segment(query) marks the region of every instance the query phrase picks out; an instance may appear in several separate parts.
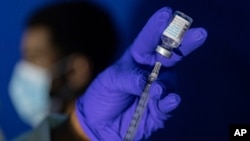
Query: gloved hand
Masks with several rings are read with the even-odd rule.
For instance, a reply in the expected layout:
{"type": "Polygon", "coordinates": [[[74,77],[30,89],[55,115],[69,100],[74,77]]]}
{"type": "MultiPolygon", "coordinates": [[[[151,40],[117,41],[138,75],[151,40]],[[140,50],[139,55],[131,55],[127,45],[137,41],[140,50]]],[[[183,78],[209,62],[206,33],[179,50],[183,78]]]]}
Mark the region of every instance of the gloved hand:
{"type": "MultiPolygon", "coordinates": [[[[160,57],[155,53],[155,49],[159,41],[161,34],[168,24],[172,14],[171,9],[166,7],[159,10],[151,17],[130,48],[125,53],[122,58],[99,75],[91,84],[84,95],[77,100],[76,107],[76,114],[82,128],[91,140],[98,141],[102,140],[113,141],[123,140],[137,105],[139,98],[146,83],[147,76],[151,70],[141,69],[146,65],[154,66],[155,61],[160,57]]],[[[180,102],[180,97],[174,93],[169,93],[170,88],[168,83],[161,83],[157,81],[152,84],[150,91],[150,97],[148,105],[141,120],[135,139],[138,140],[149,137],[152,132],[164,127],[164,121],[169,117],[168,113],[177,107],[180,102]]],[[[203,44],[207,36],[206,30],[200,28],[189,29],[185,35],[180,49],[183,55],[185,56],[203,44]]],[[[160,59],[164,67],[171,67],[176,63],[182,59],[182,57],[174,54],[171,59],[160,59]]],[[[165,73],[167,73],[168,69],[164,69],[165,73]]],[[[159,78],[164,80],[166,78],[159,78]]]]}

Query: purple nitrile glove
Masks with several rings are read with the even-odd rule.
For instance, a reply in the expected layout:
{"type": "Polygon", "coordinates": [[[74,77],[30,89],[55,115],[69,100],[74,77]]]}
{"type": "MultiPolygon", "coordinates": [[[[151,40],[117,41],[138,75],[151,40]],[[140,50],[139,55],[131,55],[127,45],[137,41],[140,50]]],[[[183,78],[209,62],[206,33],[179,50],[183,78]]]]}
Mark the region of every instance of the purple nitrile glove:
{"type": "MultiPolygon", "coordinates": [[[[162,73],[168,74],[168,67],[171,67],[179,61],[180,61],[182,57],[175,54],[174,53],[171,59],[165,59],[155,53],[155,49],[159,41],[161,34],[168,24],[172,14],[171,9],[167,8],[162,8],[155,13],[149,20],[140,33],[130,48],[126,52],[121,59],[117,61],[114,65],[110,66],[95,79],[86,91],[84,95],[77,100],[76,107],[76,114],[82,128],[89,138],[94,141],[99,140],[116,141],[123,140],[137,105],[139,98],[146,83],[147,76],[151,70],[142,69],[144,65],[153,66],[157,60],[162,62],[162,65],[166,67],[162,73]]],[[[168,83],[172,77],[171,75],[160,78],[152,84],[150,91],[150,97],[148,105],[141,120],[135,139],[136,140],[140,140],[144,138],[148,138],[152,132],[164,127],[164,121],[169,117],[168,113],[177,107],[180,102],[180,98],[177,94],[169,92],[171,86],[166,83],[160,83],[159,80],[167,80],[168,83]]],[[[184,37],[180,50],[185,57],[187,55],[203,44],[207,36],[207,34],[205,30],[201,28],[189,29],[184,37]]]]}

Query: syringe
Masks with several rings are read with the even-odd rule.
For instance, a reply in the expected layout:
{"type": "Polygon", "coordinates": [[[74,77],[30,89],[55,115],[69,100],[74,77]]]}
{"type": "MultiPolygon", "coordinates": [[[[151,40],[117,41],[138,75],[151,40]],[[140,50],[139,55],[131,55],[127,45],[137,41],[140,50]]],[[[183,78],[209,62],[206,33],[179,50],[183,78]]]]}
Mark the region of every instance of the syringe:
{"type": "Polygon", "coordinates": [[[145,109],[146,109],[147,104],[149,99],[149,92],[152,82],[156,80],[158,76],[161,67],[161,63],[160,62],[156,62],[156,63],[153,70],[149,76],[147,80],[147,83],[140,98],[138,105],[136,108],[136,110],[128,129],[127,134],[124,140],[125,141],[132,141],[134,137],[138,127],[140,121],[145,109]]]}
{"type": "MultiPolygon", "coordinates": [[[[192,18],[179,11],[176,11],[172,20],[169,25],[164,31],[161,37],[162,42],[161,45],[157,45],[156,52],[163,56],[169,59],[172,55],[172,50],[175,48],[179,47],[180,44],[182,40],[184,34],[191,25],[192,21],[193,22],[192,18]]],[[[140,121],[147,106],[149,99],[149,91],[152,83],[157,79],[162,65],[159,59],[155,64],[155,65],[147,80],[147,83],[140,98],[134,114],[131,121],[128,129],[126,134],[124,138],[124,141],[134,141],[134,138],[136,134],[140,121]]]]}

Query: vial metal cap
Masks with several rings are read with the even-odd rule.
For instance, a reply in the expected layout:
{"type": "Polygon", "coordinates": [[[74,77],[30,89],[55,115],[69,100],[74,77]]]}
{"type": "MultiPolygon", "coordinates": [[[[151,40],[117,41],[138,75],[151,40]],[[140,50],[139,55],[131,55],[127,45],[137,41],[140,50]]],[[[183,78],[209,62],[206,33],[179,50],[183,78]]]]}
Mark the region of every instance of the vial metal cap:
{"type": "Polygon", "coordinates": [[[172,56],[172,52],[163,47],[159,45],[158,45],[155,51],[163,56],[167,58],[170,58],[172,56]]]}

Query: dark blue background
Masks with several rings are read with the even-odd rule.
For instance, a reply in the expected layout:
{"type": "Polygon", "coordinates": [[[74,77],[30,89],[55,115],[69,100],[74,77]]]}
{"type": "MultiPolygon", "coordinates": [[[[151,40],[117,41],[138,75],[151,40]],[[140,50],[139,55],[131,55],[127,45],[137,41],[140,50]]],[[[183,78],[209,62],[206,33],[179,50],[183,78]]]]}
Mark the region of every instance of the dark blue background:
{"type": "MultiPolygon", "coordinates": [[[[229,124],[250,123],[250,47],[249,43],[250,23],[250,2],[247,0],[229,1],[223,0],[157,0],[139,0],[135,1],[131,0],[95,0],[109,9],[113,16],[119,30],[122,41],[119,54],[131,43],[151,15],[158,9],[164,6],[170,6],[175,10],[179,10],[191,16],[194,20],[193,27],[201,26],[206,28],[208,32],[208,39],[203,47],[193,53],[182,62],[177,65],[177,71],[179,75],[179,87],[178,91],[182,98],[181,106],[173,113],[173,117],[166,122],[166,128],[154,133],[150,140],[165,141],[165,140],[172,141],[227,141],[229,137],[229,124]]],[[[15,63],[19,57],[19,42],[23,27],[22,23],[29,12],[34,8],[49,1],[49,0],[13,0],[9,1],[0,1],[0,8],[0,71],[0,125],[8,139],[17,135],[21,132],[29,129],[17,116],[10,102],[7,92],[8,81],[15,63]]]]}

